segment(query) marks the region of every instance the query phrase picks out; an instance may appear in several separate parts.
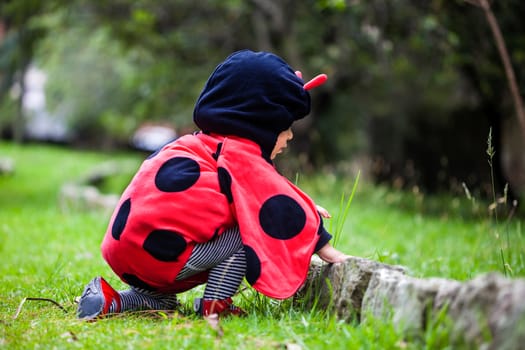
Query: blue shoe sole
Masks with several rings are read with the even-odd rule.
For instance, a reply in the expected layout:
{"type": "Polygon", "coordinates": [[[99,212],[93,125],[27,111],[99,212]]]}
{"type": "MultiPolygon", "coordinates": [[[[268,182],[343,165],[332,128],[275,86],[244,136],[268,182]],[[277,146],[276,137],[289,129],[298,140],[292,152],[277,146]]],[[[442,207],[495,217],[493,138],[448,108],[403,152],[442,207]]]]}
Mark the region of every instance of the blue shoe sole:
{"type": "Polygon", "coordinates": [[[105,300],[101,284],[101,277],[96,277],[92,280],[91,280],[85,288],[79,301],[77,312],[77,318],[85,320],[92,320],[96,318],[102,314],[105,304],[105,300]]]}

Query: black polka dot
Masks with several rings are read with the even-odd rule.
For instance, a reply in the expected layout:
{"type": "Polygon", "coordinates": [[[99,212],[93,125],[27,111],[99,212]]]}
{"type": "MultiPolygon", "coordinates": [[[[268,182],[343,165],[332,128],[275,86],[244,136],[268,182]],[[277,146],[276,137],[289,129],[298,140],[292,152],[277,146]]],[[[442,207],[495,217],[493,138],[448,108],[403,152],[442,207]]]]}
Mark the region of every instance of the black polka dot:
{"type": "Polygon", "coordinates": [[[221,167],[218,167],[218,177],[221,193],[223,193],[227,198],[229,203],[233,203],[233,198],[231,190],[232,179],[230,175],[226,169],[221,167]]]}
{"type": "Polygon", "coordinates": [[[252,285],[259,279],[261,272],[261,265],[260,260],[253,249],[249,245],[244,245],[244,249],[246,257],[246,265],[247,265],[245,278],[250,285],[252,285]]]}
{"type": "Polygon", "coordinates": [[[123,202],[120,207],[115,217],[111,230],[112,236],[115,240],[119,240],[122,233],[123,232],[127,222],[131,207],[131,199],[128,199],[123,202]]]}
{"type": "Polygon", "coordinates": [[[176,157],[168,160],[161,166],[155,177],[155,184],[160,191],[167,192],[178,192],[186,190],[196,183],[200,175],[200,168],[198,163],[192,159],[184,157],[176,157]]]}
{"type": "Polygon", "coordinates": [[[186,248],[187,244],[183,237],[174,231],[164,230],[155,230],[148,235],[143,244],[143,248],[156,259],[161,261],[168,262],[176,261],[178,257],[186,248]]]}
{"type": "Polygon", "coordinates": [[[304,211],[296,201],[290,197],[285,195],[275,195],[264,202],[259,212],[259,218],[260,224],[265,233],[274,238],[284,240],[293,238],[303,230],[306,222],[306,215],[304,211]]]}
{"type": "Polygon", "coordinates": [[[147,283],[143,281],[135,275],[134,274],[124,273],[122,276],[123,280],[128,284],[134,287],[135,287],[151,291],[154,291],[155,289],[147,283]]]}

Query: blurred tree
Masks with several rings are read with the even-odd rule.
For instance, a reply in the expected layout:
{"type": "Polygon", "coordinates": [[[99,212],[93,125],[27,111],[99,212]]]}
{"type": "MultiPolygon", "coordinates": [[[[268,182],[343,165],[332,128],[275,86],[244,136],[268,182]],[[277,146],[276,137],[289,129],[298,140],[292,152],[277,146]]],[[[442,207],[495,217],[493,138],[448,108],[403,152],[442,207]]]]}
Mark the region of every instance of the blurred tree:
{"type": "MultiPolygon", "coordinates": [[[[67,109],[76,132],[86,140],[99,145],[108,145],[107,140],[116,139],[122,144],[136,126],[145,121],[169,121],[184,130],[191,130],[193,104],[212,69],[229,54],[239,49],[268,50],[281,55],[307,79],[323,71],[331,77],[323,89],[313,90],[313,113],[297,125],[294,147],[303,172],[311,164],[317,167],[348,160],[360,154],[373,158],[371,173],[376,179],[402,186],[418,186],[431,190],[455,188],[461,190],[461,181],[471,186],[481,186],[489,176],[485,151],[488,132],[492,126],[496,157],[501,157],[502,123],[511,112],[512,104],[502,65],[483,12],[461,0],[346,1],[342,0],[205,0],[197,2],[170,0],[159,2],[144,0],[74,0],[69,2],[54,0],[23,9],[32,1],[8,1],[2,9],[2,20],[11,28],[41,28],[54,33],[40,45],[38,58],[51,73],[49,96],[53,107],[67,109]],[[10,24],[18,15],[26,19],[15,26],[10,24]]],[[[493,3],[492,8],[505,38],[518,85],[523,81],[525,53],[524,26],[520,18],[525,3],[517,0],[493,3]]],[[[0,56],[0,64],[17,61],[4,51],[0,56]]],[[[2,42],[5,51],[9,47],[7,37],[15,31],[8,29],[2,42]]],[[[501,183],[506,182],[502,172],[496,172],[501,183]]],[[[32,49],[39,36],[33,36],[32,49]]],[[[494,165],[502,164],[495,158],[494,165]]]]}
{"type": "MultiPolygon", "coordinates": [[[[113,126],[120,117],[123,124],[135,126],[142,121],[168,120],[183,129],[192,128],[192,108],[205,80],[216,65],[232,52],[244,48],[273,51],[284,56],[293,66],[305,67],[306,77],[310,73],[309,64],[301,62],[303,43],[311,30],[309,26],[300,24],[305,15],[314,13],[319,21],[319,10],[312,3],[303,5],[301,1],[292,0],[282,1],[228,1],[208,0],[196,3],[178,0],[171,0],[160,3],[148,1],[100,1],[96,2],[77,0],[65,13],[59,26],[55,23],[51,27],[71,28],[81,25],[86,28],[109,28],[110,38],[116,38],[126,49],[119,58],[133,65],[135,72],[126,77],[127,86],[120,85],[120,92],[133,96],[127,108],[124,104],[112,108],[113,126]]],[[[74,113],[75,125],[79,126],[81,120],[91,120],[95,129],[107,128],[107,124],[95,126],[96,117],[82,117],[82,113],[74,113]]],[[[62,94],[54,94],[62,100],[75,92],[64,83],[62,94]]],[[[316,50],[310,57],[314,63],[316,57],[323,58],[323,50],[316,50]]],[[[53,46],[61,36],[57,35],[48,43],[53,46]]],[[[90,31],[86,31],[76,37],[88,38],[90,31]]],[[[105,134],[100,131],[87,133],[99,137],[105,134]]],[[[83,65],[82,60],[74,59],[68,61],[83,65]]],[[[324,64],[322,58],[317,65],[322,69],[324,64]]],[[[79,48],[73,48],[71,52],[79,54],[79,48]]],[[[113,55],[112,65],[119,59],[113,55]]],[[[101,112],[94,109],[92,114],[101,112]]]]}
{"type": "Polygon", "coordinates": [[[43,2],[36,0],[24,0],[20,1],[6,0],[0,4],[0,25],[2,28],[2,34],[0,38],[0,99],[3,97],[13,88],[14,96],[17,102],[17,107],[12,116],[7,121],[11,126],[11,132],[16,140],[21,140],[23,135],[23,117],[21,105],[22,97],[25,90],[24,77],[25,73],[28,68],[33,56],[36,43],[45,35],[46,29],[33,20],[36,16],[56,4],[55,1],[43,2]]]}
{"type": "MultiPolygon", "coordinates": [[[[462,190],[461,182],[477,188],[489,184],[483,190],[484,194],[492,192],[486,152],[487,135],[492,126],[496,153],[494,162],[498,193],[503,194],[504,185],[507,181],[502,171],[502,124],[511,107],[511,97],[497,50],[482,11],[461,1],[434,1],[425,2],[411,1],[386,2],[382,1],[354,2],[350,5],[323,7],[319,15],[323,24],[318,31],[311,31],[312,48],[324,48],[325,60],[330,58],[333,90],[325,90],[315,103],[322,103],[322,118],[316,118],[312,130],[317,153],[309,153],[322,164],[346,158],[351,150],[360,150],[373,157],[372,171],[375,178],[402,186],[418,186],[430,190],[449,189],[462,190]]],[[[511,1],[494,5],[494,14],[501,19],[501,27],[508,43],[518,83],[523,75],[524,28],[519,14],[523,13],[523,2],[511,1]]],[[[309,57],[310,51],[303,55],[309,57]]]]}
{"type": "Polygon", "coordinates": [[[122,144],[142,122],[168,123],[182,130],[192,127],[192,108],[206,77],[218,61],[223,59],[223,51],[232,51],[234,28],[225,25],[230,18],[233,23],[240,17],[234,5],[238,2],[210,1],[191,3],[184,1],[165,1],[161,3],[146,1],[101,1],[95,2],[79,0],[72,4],[52,27],[64,28],[57,38],[65,43],[58,47],[56,41],[47,41],[47,52],[55,51],[54,58],[45,65],[55,67],[49,72],[58,80],[51,90],[49,98],[55,101],[54,107],[64,107],[63,101],[69,101],[68,112],[77,135],[82,135],[82,140],[100,145],[122,144]],[[70,84],[64,83],[64,76],[76,77],[70,84]]]}
{"type": "Polygon", "coordinates": [[[490,3],[486,0],[466,0],[466,1],[483,9],[484,13],[493,36],[503,65],[514,105],[516,115],[522,131],[523,136],[525,137],[525,111],[519,88],[517,84],[513,66],[512,66],[504,38],[503,37],[497,20],[491,8],[490,3]]]}
{"type": "Polygon", "coordinates": [[[49,77],[46,89],[47,108],[51,114],[65,120],[74,145],[90,146],[96,143],[99,148],[109,148],[127,146],[130,133],[137,128],[139,121],[132,108],[136,108],[136,101],[141,99],[141,89],[134,82],[139,74],[128,51],[124,50],[119,43],[109,37],[108,32],[104,27],[96,28],[89,28],[83,25],[77,25],[73,27],[63,27],[64,12],[58,11],[52,16],[47,16],[46,21],[63,23],[54,25],[54,33],[40,44],[38,64],[44,66],[49,77]]]}
{"type": "MultiPolygon", "coordinates": [[[[475,103],[471,104],[470,113],[466,114],[469,124],[478,128],[481,120],[486,128],[491,127],[493,137],[492,141],[496,151],[493,161],[495,169],[497,192],[501,195],[505,185],[509,182],[508,177],[503,170],[505,124],[516,117],[513,107],[513,101],[511,91],[508,87],[505,68],[502,64],[500,55],[484,13],[478,8],[464,1],[441,1],[439,5],[440,21],[459,39],[455,52],[457,70],[466,82],[465,90],[469,90],[475,103]]],[[[510,63],[514,68],[517,85],[522,89],[518,92],[523,95],[523,82],[525,78],[525,42],[523,34],[525,27],[521,17],[525,10],[525,4],[521,1],[508,1],[492,3],[492,11],[497,20],[506,42],[506,46],[510,55],[510,63]]],[[[518,183],[511,183],[510,189],[512,194],[514,187],[520,187],[518,183]]],[[[521,148],[523,147],[523,135],[522,137],[521,148]]],[[[520,172],[518,168],[513,172],[520,172]]],[[[516,152],[523,154],[520,150],[516,152]]]]}

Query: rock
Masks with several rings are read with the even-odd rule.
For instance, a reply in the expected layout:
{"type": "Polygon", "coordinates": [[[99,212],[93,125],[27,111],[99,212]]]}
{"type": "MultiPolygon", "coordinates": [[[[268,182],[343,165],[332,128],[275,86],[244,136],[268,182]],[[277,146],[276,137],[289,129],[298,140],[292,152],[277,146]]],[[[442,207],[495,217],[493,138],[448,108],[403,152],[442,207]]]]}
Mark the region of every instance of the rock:
{"type": "Polygon", "coordinates": [[[136,165],[132,162],[124,162],[111,161],[100,164],[95,167],[86,175],[74,182],[65,184],[61,187],[59,195],[59,206],[63,209],[92,210],[94,209],[98,210],[101,209],[105,211],[112,211],[118,203],[119,195],[115,194],[106,194],[101,192],[99,188],[110,178],[123,174],[132,174],[136,169],[136,165]]]}
{"type": "Polygon", "coordinates": [[[120,196],[113,194],[103,194],[95,186],[90,186],[71,184],[65,184],[61,189],[59,195],[59,206],[64,210],[70,209],[83,210],[99,210],[110,211],[114,209],[118,202],[120,196]]]}
{"type": "Polygon", "coordinates": [[[371,277],[374,272],[381,269],[396,271],[397,273],[404,274],[406,270],[402,267],[383,264],[378,262],[357,257],[352,257],[343,263],[329,264],[324,263],[318,258],[312,261],[308,282],[303,289],[301,293],[308,298],[308,293],[312,294],[310,305],[317,304],[318,307],[336,312],[338,317],[347,321],[355,319],[359,320],[361,315],[361,303],[371,277]]]}
{"type": "Polygon", "coordinates": [[[422,279],[410,277],[393,270],[382,269],[377,271],[373,274],[363,299],[362,308],[362,321],[366,322],[367,315],[382,319],[391,319],[399,330],[407,334],[417,334],[425,329],[426,322],[431,316],[429,313],[432,309],[436,295],[443,288],[450,288],[459,284],[459,282],[440,278],[422,279]]]}
{"type": "Polygon", "coordinates": [[[525,279],[508,279],[498,273],[489,273],[463,283],[456,287],[448,290],[442,290],[436,297],[434,309],[438,310],[443,307],[447,307],[447,314],[453,322],[452,340],[456,342],[465,342],[481,348],[496,349],[522,349],[525,345],[525,279]]]}
{"type": "Polygon", "coordinates": [[[0,175],[12,175],[14,172],[14,163],[12,159],[8,158],[0,158],[0,175]]]}
{"type": "Polygon", "coordinates": [[[304,287],[300,290],[299,295],[309,307],[315,305],[320,308],[333,312],[341,319],[348,321],[366,322],[370,319],[380,319],[393,322],[396,328],[404,334],[417,337],[423,335],[429,325],[443,326],[449,336],[448,340],[453,347],[484,349],[525,349],[525,279],[513,279],[507,278],[498,273],[489,273],[465,282],[440,278],[415,278],[407,275],[405,267],[393,266],[355,257],[353,257],[343,263],[333,264],[326,264],[317,259],[312,260],[310,272],[304,287]]]}
{"type": "Polygon", "coordinates": [[[122,172],[123,165],[121,163],[114,161],[110,161],[101,164],[91,170],[84,178],[80,180],[80,183],[90,186],[98,187],[105,181],[109,178],[113,177],[117,175],[122,172]]]}

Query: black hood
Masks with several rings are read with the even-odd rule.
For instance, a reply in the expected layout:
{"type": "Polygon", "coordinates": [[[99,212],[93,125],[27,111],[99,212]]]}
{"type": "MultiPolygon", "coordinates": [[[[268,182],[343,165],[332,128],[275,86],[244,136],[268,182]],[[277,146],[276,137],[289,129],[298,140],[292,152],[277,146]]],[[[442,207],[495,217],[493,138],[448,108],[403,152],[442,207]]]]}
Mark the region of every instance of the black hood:
{"type": "Polygon", "coordinates": [[[284,60],[272,53],[244,50],[232,54],[225,61],[218,65],[209,78],[197,101],[193,116],[195,124],[204,132],[238,136],[252,140],[259,144],[264,154],[268,157],[276,142],[279,133],[289,128],[293,122],[306,116],[310,111],[310,95],[303,87],[304,82],[284,60]]]}

